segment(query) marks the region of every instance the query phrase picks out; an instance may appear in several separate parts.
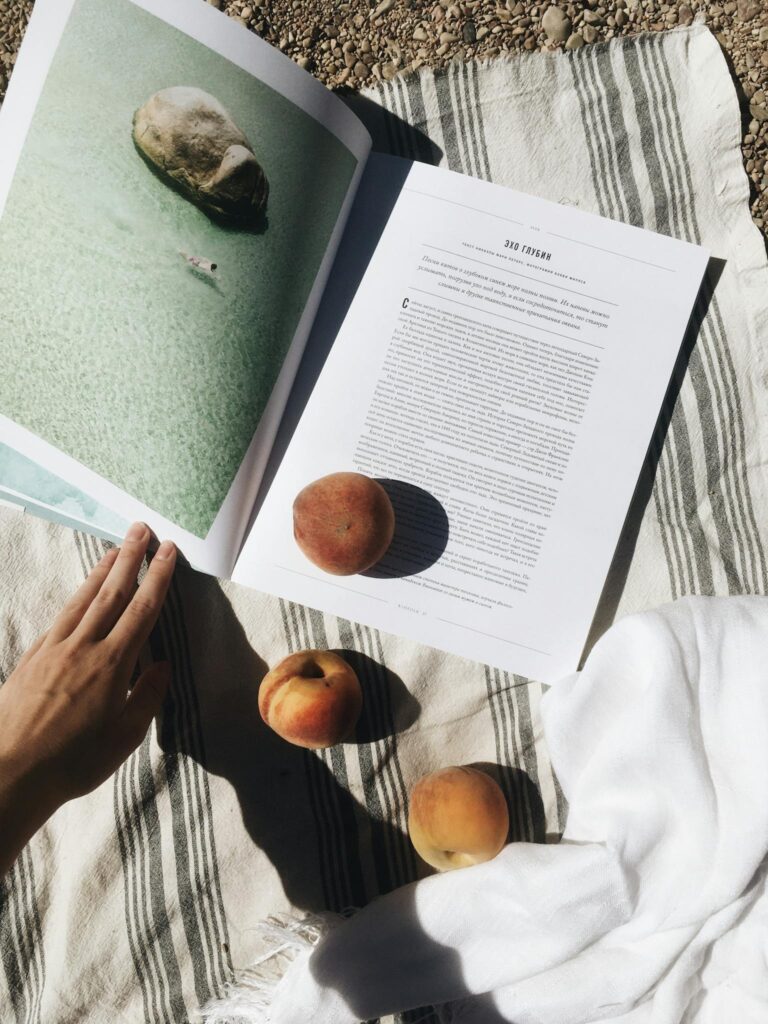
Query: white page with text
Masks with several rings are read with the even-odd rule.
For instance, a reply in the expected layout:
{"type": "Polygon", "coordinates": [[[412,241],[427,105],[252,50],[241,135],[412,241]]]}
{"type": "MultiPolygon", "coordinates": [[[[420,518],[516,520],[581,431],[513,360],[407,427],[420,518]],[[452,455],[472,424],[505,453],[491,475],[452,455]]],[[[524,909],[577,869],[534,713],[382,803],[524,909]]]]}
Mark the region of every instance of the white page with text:
{"type": "Polygon", "coordinates": [[[235,568],[235,581],[544,682],[576,669],[705,270],[709,254],[696,246],[426,165],[414,163],[235,568]],[[356,470],[384,481],[396,507],[397,527],[392,548],[379,567],[364,575],[334,577],[313,566],[300,551],[292,535],[292,503],[298,491],[314,479],[340,470],[356,470]]]}

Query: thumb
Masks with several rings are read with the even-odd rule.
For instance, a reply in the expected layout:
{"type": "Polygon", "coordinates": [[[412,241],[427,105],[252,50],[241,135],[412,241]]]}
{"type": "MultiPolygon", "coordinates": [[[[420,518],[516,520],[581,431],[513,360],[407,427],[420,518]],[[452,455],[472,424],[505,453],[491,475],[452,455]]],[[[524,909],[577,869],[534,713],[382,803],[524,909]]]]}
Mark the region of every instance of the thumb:
{"type": "Polygon", "coordinates": [[[117,743],[123,748],[123,760],[143,741],[152,721],[160,711],[171,681],[172,673],[170,662],[164,661],[151,664],[139,677],[132,688],[117,723],[118,731],[117,743]]]}

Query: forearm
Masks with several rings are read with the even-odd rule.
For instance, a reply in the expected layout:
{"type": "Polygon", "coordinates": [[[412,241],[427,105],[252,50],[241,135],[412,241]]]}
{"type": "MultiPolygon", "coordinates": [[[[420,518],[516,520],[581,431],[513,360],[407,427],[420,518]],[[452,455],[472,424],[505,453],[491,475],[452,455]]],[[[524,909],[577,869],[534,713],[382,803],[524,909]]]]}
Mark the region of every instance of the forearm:
{"type": "Polygon", "coordinates": [[[31,775],[12,754],[5,754],[0,750],[0,879],[10,870],[21,851],[35,833],[48,819],[56,809],[55,803],[36,784],[31,775]]]}
{"type": "Polygon", "coordinates": [[[129,529],[122,547],[107,552],[52,624],[23,657],[0,689],[0,877],[9,870],[33,835],[64,802],[91,792],[115,771],[143,739],[152,720],[159,713],[171,676],[169,663],[154,663],[133,679],[140,652],[157,621],[174,571],[176,548],[168,541],[159,546],[139,587],[134,585],[149,545],[151,531],[140,522],[129,529]]]}

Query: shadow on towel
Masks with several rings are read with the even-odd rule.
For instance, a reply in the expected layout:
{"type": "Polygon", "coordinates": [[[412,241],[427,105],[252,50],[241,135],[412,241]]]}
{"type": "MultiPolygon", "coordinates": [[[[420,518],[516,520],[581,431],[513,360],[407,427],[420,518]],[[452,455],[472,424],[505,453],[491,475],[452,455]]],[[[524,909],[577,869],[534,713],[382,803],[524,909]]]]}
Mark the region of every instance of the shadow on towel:
{"type": "MultiPolygon", "coordinates": [[[[626,583],[645,511],[652,497],[658,465],[683,382],[692,360],[697,359],[696,344],[698,336],[711,305],[716,287],[725,266],[725,261],[711,256],[688,325],[654,432],[621,533],[581,659],[580,668],[596,642],[613,622],[626,583]]],[[[724,567],[727,575],[734,573],[736,568],[726,562],[724,567]]],[[[734,576],[734,590],[740,589],[734,576]]]]}
{"type": "Polygon", "coordinates": [[[551,842],[555,837],[547,834],[545,809],[539,790],[525,771],[514,767],[487,762],[474,762],[470,766],[488,775],[499,785],[506,799],[509,815],[509,827],[507,843],[529,841],[540,843],[551,842]]]}
{"type": "MultiPolygon", "coordinates": [[[[448,999],[452,1003],[470,998],[470,992],[464,980],[461,958],[457,952],[425,935],[416,908],[416,892],[414,886],[406,886],[390,896],[388,919],[394,936],[393,963],[389,964],[386,956],[374,965],[370,961],[370,946],[365,940],[357,944],[344,942],[344,957],[337,956],[332,933],[314,955],[310,963],[311,972],[320,985],[340,993],[351,1010],[362,1021],[369,1021],[377,1014],[401,1013],[405,1005],[415,1011],[401,1014],[403,1023],[437,1024],[439,1017],[431,1015],[423,1005],[423,995],[431,989],[443,1006],[448,999]],[[409,949],[418,950],[418,965],[409,963],[407,971],[402,965],[403,954],[407,958],[409,949]],[[409,996],[408,980],[413,980],[415,992],[409,996]],[[397,989],[397,1001],[392,1000],[392,988],[397,989]],[[397,984],[393,986],[390,979],[397,973],[397,984]],[[358,951],[359,962],[349,958],[355,956],[355,947],[358,951]]],[[[473,1013],[472,1020],[482,1020],[484,1024],[512,1024],[497,1008],[491,994],[472,996],[473,1013]]],[[[452,1020],[449,1010],[442,1019],[452,1020]]]]}
{"type": "MultiPolygon", "coordinates": [[[[258,687],[269,667],[255,652],[218,580],[182,567],[177,573],[169,605],[181,606],[189,647],[184,657],[176,656],[174,685],[164,708],[159,740],[166,755],[189,755],[211,774],[227,779],[236,793],[245,830],[275,868],[288,901],[295,907],[312,912],[327,910],[339,912],[351,906],[362,906],[379,893],[369,891],[372,883],[381,894],[418,877],[418,867],[404,832],[369,810],[345,785],[347,759],[339,746],[323,752],[308,751],[285,742],[263,723],[258,708],[258,687]],[[363,861],[369,864],[369,881],[364,876],[363,861]]],[[[397,676],[360,652],[344,652],[360,675],[369,699],[356,742],[373,743],[415,722],[421,708],[397,676]]],[[[375,763],[359,754],[364,788],[376,794],[375,763]]],[[[152,644],[155,658],[166,658],[161,636],[174,625],[162,621],[152,644]]],[[[231,859],[226,833],[216,836],[221,855],[231,859]]],[[[236,826],[230,841],[242,860],[242,843],[236,826]]],[[[274,884],[276,903],[282,902],[278,886],[274,884]]]]}
{"type": "Polygon", "coordinates": [[[414,124],[408,123],[384,107],[353,90],[337,90],[337,94],[363,123],[372,138],[374,151],[434,165],[439,163],[443,155],[442,150],[422,130],[426,123],[416,120],[414,124]]]}
{"type": "Polygon", "coordinates": [[[353,669],[360,680],[364,696],[363,708],[352,740],[347,741],[362,744],[373,743],[407,730],[417,720],[421,710],[421,704],[409,691],[400,677],[387,667],[360,651],[348,649],[338,649],[333,652],[344,658],[353,669]]]}
{"type": "MultiPolygon", "coordinates": [[[[169,655],[162,638],[181,621],[188,640],[175,639],[175,680],[163,711],[159,740],[167,756],[166,771],[170,778],[177,754],[195,759],[207,772],[226,779],[236,792],[244,827],[256,847],[250,867],[237,825],[232,829],[229,849],[227,832],[220,822],[216,837],[219,860],[228,872],[241,871],[246,886],[259,876],[260,850],[273,865],[287,899],[297,910],[341,912],[367,904],[377,893],[369,890],[371,877],[380,895],[396,890],[405,935],[411,935],[423,954],[426,942],[415,909],[413,888],[407,884],[424,875],[405,834],[359,801],[342,782],[346,756],[336,747],[321,754],[294,747],[279,738],[262,722],[258,709],[258,687],[269,666],[256,653],[218,580],[181,567],[151,646],[157,660],[169,655]]],[[[347,649],[343,653],[358,673],[369,698],[355,738],[358,744],[371,744],[411,726],[421,708],[396,674],[361,652],[347,649]]],[[[510,841],[543,840],[544,815],[539,794],[524,771],[486,763],[476,765],[498,780],[510,803],[510,841]],[[534,822],[534,835],[526,833],[525,819],[534,822]]],[[[444,946],[434,941],[434,992],[457,1001],[468,997],[458,954],[446,957],[444,946]]],[[[489,996],[472,997],[486,1024],[507,1024],[489,996]]],[[[358,755],[365,791],[379,792],[370,755],[363,749],[358,755]]],[[[317,971],[326,984],[341,985],[334,973],[333,958],[318,956],[317,971]]],[[[372,994],[367,983],[358,991],[339,988],[352,1007],[362,1006],[372,994]]],[[[437,1019],[420,1008],[401,1016],[402,1023],[437,1024],[437,1019]]],[[[273,882],[275,903],[283,902],[279,886],[273,882]]]]}

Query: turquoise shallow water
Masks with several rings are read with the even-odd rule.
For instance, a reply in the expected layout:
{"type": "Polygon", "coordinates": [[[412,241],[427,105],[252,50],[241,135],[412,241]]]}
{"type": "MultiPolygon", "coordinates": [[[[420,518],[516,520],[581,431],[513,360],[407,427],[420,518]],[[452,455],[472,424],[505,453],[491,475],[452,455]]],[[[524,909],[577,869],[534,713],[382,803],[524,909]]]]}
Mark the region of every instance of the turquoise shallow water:
{"type": "Polygon", "coordinates": [[[129,523],[75,487],[58,477],[42,469],[33,462],[0,442],[0,499],[4,498],[22,506],[40,516],[65,525],[80,528],[85,527],[113,540],[124,536],[129,523]]]}
{"type": "Polygon", "coordinates": [[[3,372],[0,376],[0,411],[193,533],[204,537],[221,505],[256,428],[303,309],[355,168],[355,159],[336,138],[279,95],[215,53],[124,0],[79,0],[48,78],[0,226],[0,296],[3,372]],[[135,150],[131,136],[132,113],[155,91],[173,84],[195,85],[218,97],[253,144],[270,182],[266,229],[260,234],[222,228],[151,172],[135,150]],[[214,281],[190,269],[178,250],[216,261],[219,267],[214,281]]]}

